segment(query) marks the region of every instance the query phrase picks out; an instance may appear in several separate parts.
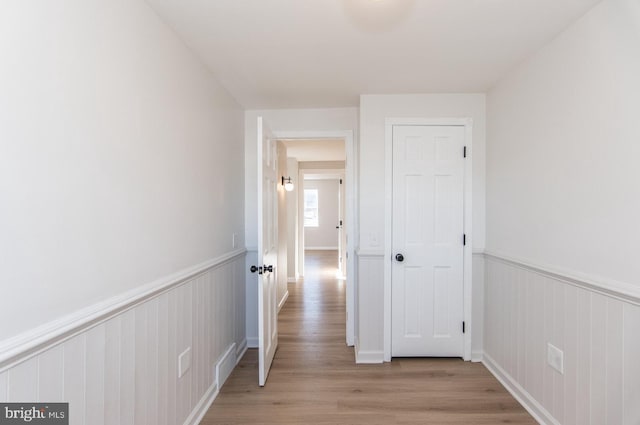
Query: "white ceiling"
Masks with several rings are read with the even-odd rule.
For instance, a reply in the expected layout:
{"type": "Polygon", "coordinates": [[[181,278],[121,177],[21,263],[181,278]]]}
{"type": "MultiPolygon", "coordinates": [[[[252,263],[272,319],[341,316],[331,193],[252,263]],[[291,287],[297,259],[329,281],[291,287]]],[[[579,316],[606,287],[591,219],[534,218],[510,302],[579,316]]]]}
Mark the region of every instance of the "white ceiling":
{"type": "Polygon", "coordinates": [[[345,161],[346,155],[344,141],[340,139],[316,139],[308,140],[296,139],[294,140],[282,140],[287,149],[287,157],[296,158],[299,162],[310,161],[345,161]]]}
{"type": "Polygon", "coordinates": [[[220,81],[244,107],[248,109],[358,106],[360,94],[461,92],[485,92],[512,68],[546,43],[596,4],[600,0],[147,0],[211,69],[220,81]]]}

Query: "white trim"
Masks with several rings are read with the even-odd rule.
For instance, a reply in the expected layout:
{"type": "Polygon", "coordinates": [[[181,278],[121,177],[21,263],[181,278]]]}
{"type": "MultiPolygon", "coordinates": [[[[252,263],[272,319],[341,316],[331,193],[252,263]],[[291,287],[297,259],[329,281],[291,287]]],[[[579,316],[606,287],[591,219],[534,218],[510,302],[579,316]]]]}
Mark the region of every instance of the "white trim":
{"type": "Polygon", "coordinates": [[[361,351],[359,348],[359,344],[356,343],[354,347],[355,361],[356,364],[379,364],[384,362],[384,355],[383,351],[375,350],[377,351],[361,351]]]}
{"type": "Polygon", "coordinates": [[[491,358],[488,354],[484,353],[482,362],[484,365],[509,392],[534,418],[540,424],[560,425],[546,409],[539,403],[523,388],[503,369],[491,358]]]}
{"type": "Polygon", "coordinates": [[[471,359],[472,362],[482,362],[483,358],[483,354],[484,355],[482,350],[472,350],[471,359]]]}
{"type": "Polygon", "coordinates": [[[277,310],[278,314],[282,308],[285,304],[289,296],[289,291],[287,290],[284,294],[281,300],[280,300],[278,304],[277,310]]]}
{"type": "Polygon", "coordinates": [[[340,248],[336,246],[335,247],[331,246],[321,246],[319,247],[306,247],[303,249],[307,250],[311,250],[330,251],[336,251],[340,248]]]}
{"type": "Polygon", "coordinates": [[[464,232],[466,236],[466,244],[463,249],[463,319],[468,325],[466,329],[470,330],[463,335],[464,346],[463,351],[463,358],[466,362],[471,360],[472,331],[472,248],[473,244],[472,217],[472,130],[473,122],[471,118],[385,118],[385,209],[384,256],[389,260],[384,262],[384,289],[383,293],[384,305],[383,311],[384,323],[383,335],[384,353],[384,361],[391,361],[391,310],[392,306],[391,297],[392,220],[392,202],[393,140],[393,126],[400,125],[464,126],[465,130],[465,145],[467,149],[467,156],[464,162],[464,232]]]}
{"type": "Polygon", "coordinates": [[[499,262],[522,269],[574,286],[609,297],[636,305],[640,305],[640,286],[605,278],[598,276],[586,274],[542,264],[537,264],[533,261],[512,257],[493,251],[485,251],[483,255],[488,260],[499,262]]]}
{"type": "MultiPolygon", "coordinates": [[[[354,319],[355,311],[354,256],[353,241],[356,241],[356,210],[355,195],[357,188],[355,177],[355,168],[356,160],[355,153],[354,134],[353,130],[342,130],[338,131],[277,131],[273,133],[278,140],[289,139],[335,139],[342,138],[345,142],[345,152],[346,156],[345,165],[345,227],[347,242],[346,252],[347,264],[346,295],[346,341],[349,346],[354,345],[355,325],[354,319]]],[[[299,169],[299,181],[303,180],[303,175],[307,170],[299,169]]],[[[303,220],[299,220],[299,225],[303,225],[303,220]]],[[[301,276],[305,275],[303,266],[301,276]]],[[[303,227],[300,232],[303,239],[303,227]]],[[[302,258],[304,253],[302,248],[302,258]]]]}
{"type": "Polygon", "coordinates": [[[245,340],[239,347],[234,341],[228,348],[215,365],[216,375],[214,382],[205,393],[198,403],[191,412],[185,421],[183,425],[198,425],[202,420],[219,393],[220,387],[221,389],[225,382],[220,383],[220,376],[223,364],[227,363],[226,366],[229,367],[228,362],[232,359],[234,359],[233,366],[226,377],[222,380],[225,381],[230,375],[235,367],[239,362],[242,356],[247,349],[245,340]],[[240,356],[237,355],[241,352],[240,356]]]}
{"type": "Polygon", "coordinates": [[[355,350],[355,356],[357,364],[379,364],[384,363],[384,353],[381,351],[363,351],[355,350]]]}
{"type": "Polygon", "coordinates": [[[198,403],[187,418],[184,423],[184,425],[198,425],[202,420],[219,393],[219,389],[216,383],[214,382],[205,393],[198,403]]]}
{"type": "Polygon", "coordinates": [[[246,341],[247,341],[247,347],[250,348],[258,348],[259,344],[259,340],[258,337],[248,337],[246,341]]]}
{"type": "Polygon", "coordinates": [[[184,269],[168,276],[77,311],[6,340],[0,344],[0,372],[37,355],[42,352],[98,325],[136,306],[184,284],[201,274],[246,254],[246,249],[242,248],[230,252],[192,267],[184,269]]]}
{"type": "Polygon", "coordinates": [[[287,283],[297,283],[298,279],[294,277],[288,277],[287,279],[287,283]]]}

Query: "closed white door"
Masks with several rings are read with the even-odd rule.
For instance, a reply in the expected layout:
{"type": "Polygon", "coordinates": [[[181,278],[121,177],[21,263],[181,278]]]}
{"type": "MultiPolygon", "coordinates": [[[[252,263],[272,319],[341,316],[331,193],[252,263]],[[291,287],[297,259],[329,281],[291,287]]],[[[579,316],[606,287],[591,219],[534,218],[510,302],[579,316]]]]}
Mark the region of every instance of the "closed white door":
{"type": "Polygon", "coordinates": [[[278,242],[277,237],[278,233],[277,190],[278,179],[277,172],[277,149],[276,140],[260,116],[257,123],[258,168],[258,271],[259,275],[258,279],[259,357],[259,385],[264,386],[276,351],[278,340],[277,317],[277,292],[276,271],[278,242]]]}
{"type": "Polygon", "coordinates": [[[463,247],[464,229],[463,225],[464,189],[464,126],[402,126],[393,126],[393,167],[392,266],[392,356],[430,356],[463,357],[463,247]]]}

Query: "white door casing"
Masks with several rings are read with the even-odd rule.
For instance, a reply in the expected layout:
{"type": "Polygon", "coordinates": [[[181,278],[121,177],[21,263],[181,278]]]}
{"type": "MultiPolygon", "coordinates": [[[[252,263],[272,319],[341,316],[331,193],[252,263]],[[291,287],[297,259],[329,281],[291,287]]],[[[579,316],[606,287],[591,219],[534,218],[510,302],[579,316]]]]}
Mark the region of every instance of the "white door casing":
{"type": "Polygon", "coordinates": [[[404,122],[388,127],[388,153],[393,157],[389,166],[391,199],[388,204],[391,221],[387,227],[388,266],[385,271],[385,323],[389,328],[389,340],[385,339],[385,359],[389,360],[391,356],[451,356],[467,358],[467,349],[462,327],[467,306],[465,288],[465,247],[463,241],[467,219],[465,208],[465,163],[464,152],[468,129],[464,125],[413,125],[404,122]],[[397,253],[404,256],[403,262],[396,259],[397,253]]]}
{"type": "Polygon", "coordinates": [[[277,169],[277,141],[260,116],[257,120],[258,164],[258,223],[258,286],[258,302],[259,364],[259,385],[264,387],[277,347],[278,340],[277,317],[277,284],[275,267],[277,263],[277,223],[278,216],[277,205],[277,186],[278,182],[277,169]]]}

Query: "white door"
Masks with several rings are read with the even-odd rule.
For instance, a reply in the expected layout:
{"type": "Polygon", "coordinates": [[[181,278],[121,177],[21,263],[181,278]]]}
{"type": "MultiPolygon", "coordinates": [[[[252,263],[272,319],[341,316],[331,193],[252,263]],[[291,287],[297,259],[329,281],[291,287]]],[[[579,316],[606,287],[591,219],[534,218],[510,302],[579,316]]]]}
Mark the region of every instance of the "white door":
{"type": "Polygon", "coordinates": [[[275,268],[277,261],[277,221],[278,217],[277,208],[277,186],[278,182],[277,169],[277,148],[276,141],[271,132],[265,124],[262,117],[258,117],[257,127],[258,157],[258,269],[259,275],[258,279],[259,357],[259,385],[264,387],[276,350],[278,341],[277,318],[277,286],[275,268]]]}
{"type": "Polygon", "coordinates": [[[392,266],[392,356],[430,356],[463,357],[463,268],[464,130],[463,126],[399,126],[393,126],[393,167],[392,266]]]}
{"type": "Polygon", "coordinates": [[[345,224],[345,189],[344,180],[342,177],[339,181],[338,200],[338,223],[336,227],[338,228],[338,245],[339,249],[338,256],[338,265],[340,277],[345,279],[346,275],[346,233],[344,228],[345,224]]]}

